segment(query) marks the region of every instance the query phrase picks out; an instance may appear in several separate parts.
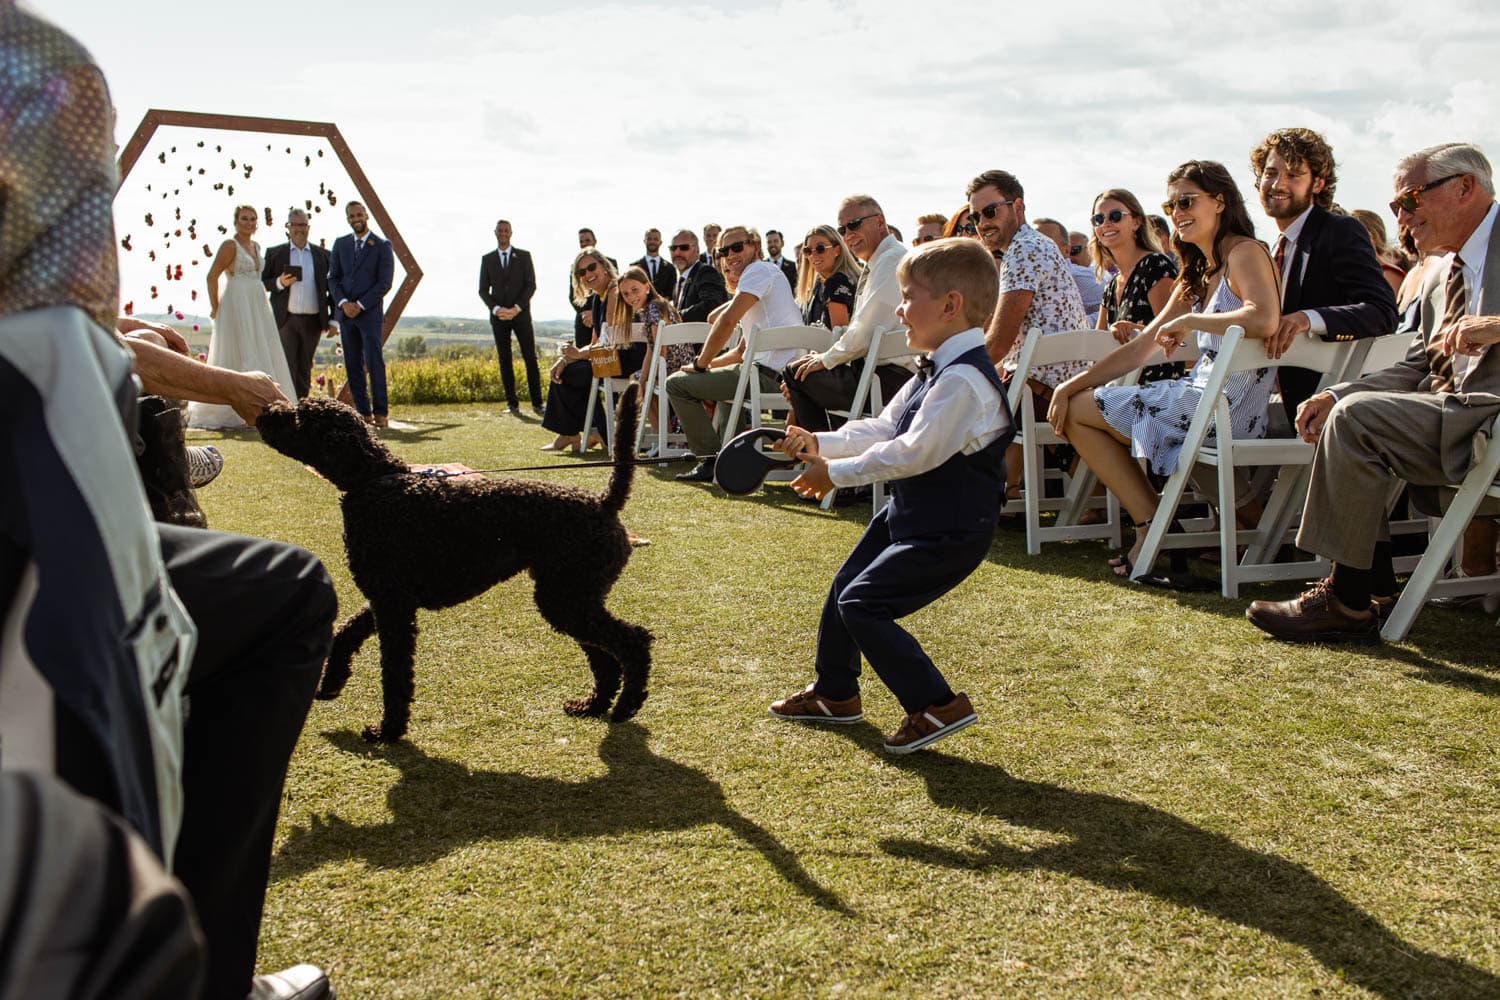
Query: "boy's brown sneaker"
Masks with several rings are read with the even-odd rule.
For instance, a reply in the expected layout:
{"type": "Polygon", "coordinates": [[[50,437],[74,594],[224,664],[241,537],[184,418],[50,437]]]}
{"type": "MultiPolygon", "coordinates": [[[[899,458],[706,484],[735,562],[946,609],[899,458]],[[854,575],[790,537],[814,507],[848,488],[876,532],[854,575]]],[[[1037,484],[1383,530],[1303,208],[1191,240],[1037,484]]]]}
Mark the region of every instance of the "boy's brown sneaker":
{"type": "Polygon", "coordinates": [[[977,716],[970,701],[965,693],[958,693],[951,702],[943,706],[932,706],[907,716],[900,728],[884,742],[884,749],[893,754],[906,754],[916,751],[971,725],[977,721],[977,716]]]}
{"type": "Polygon", "coordinates": [[[785,699],[774,702],[769,706],[769,712],[772,716],[782,720],[847,724],[855,723],[862,719],[862,704],[858,694],[843,700],[835,700],[827,698],[814,692],[814,685],[809,685],[806,689],[785,699]]]}

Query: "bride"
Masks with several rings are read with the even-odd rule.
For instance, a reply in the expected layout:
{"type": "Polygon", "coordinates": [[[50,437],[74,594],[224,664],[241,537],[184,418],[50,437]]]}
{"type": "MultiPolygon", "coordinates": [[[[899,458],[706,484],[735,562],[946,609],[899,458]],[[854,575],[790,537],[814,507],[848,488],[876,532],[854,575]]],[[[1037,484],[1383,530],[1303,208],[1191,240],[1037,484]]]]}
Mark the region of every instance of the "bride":
{"type": "MultiPolygon", "coordinates": [[[[258,226],[258,210],[243,204],[235,209],[235,236],[223,242],[207,275],[207,292],[214,324],[207,360],[209,364],[243,372],[262,371],[272,376],[289,399],[296,398],[292,379],[261,278],[262,265],[260,247],[251,238],[258,226]],[[219,277],[227,271],[229,276],[221,298],[219,291],[219,277]]],[[[189,407],[188,426],[200,429],[229,429],[247,426],[231,407],[193,402],[189,407]]]]}

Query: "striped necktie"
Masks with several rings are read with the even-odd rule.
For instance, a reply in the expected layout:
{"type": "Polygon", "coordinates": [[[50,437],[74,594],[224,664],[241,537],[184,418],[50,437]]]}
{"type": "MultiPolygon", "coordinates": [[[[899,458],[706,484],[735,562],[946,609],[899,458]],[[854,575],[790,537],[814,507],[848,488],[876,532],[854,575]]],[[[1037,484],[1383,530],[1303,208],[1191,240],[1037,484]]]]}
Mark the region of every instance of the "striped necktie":
{"type": "Polygon", "coordinates": [[[1276,271],[1276,277],[1278,284],[1282,286],[1282,293],[1284,297],[1284,265],[1287,243],[1286,235],[1280,234],[1275,247],[1273,258],[1276,271]]]}
{"type": "Polygon", "coordinates": [[[1444,300],[1444,310],[1441,322],[1431,335],[1426,346],[1430,372],[1428,390],[1437,393],[1454,391],[1454,369],[1452,356],[1441,352],[1443,336],[1451,326],[1467,315],[1467,286],[1462,259],[1456,253],[1445,281],[1444,300]]]}

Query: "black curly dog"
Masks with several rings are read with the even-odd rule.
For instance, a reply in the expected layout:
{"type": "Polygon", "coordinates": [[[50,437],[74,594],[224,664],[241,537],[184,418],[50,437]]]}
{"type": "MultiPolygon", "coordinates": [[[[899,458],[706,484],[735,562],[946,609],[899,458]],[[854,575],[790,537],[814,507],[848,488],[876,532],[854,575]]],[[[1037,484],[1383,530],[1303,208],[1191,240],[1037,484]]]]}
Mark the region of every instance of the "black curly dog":
{"type": "Polygon", "coordinates": [[[342,491],[346,552],[353,580],[369,603],[338,627],[316,697],[335,699],[349,678],[353,655],[373,631],[379,634],[384,705],[381,723],[363,729],[367,741],[396,742],[407,733],[412,696],[417,609],[449,608],[484,592],[497,583],[527,569],[535,581],[535,603],[546,622],[582,645],[594,678],[593,691],[562,706],[570,715],[602,717],[614,703],[613,721],[633,718],[646,700],[652,636],[646,629],[619,621],[605,609],[605,599],[632,551],[618,516],[630,492],[635,464],[631,452],[638,406],[634,392],[622,393],[616,422],[611,479],[603,495],[560,484],[469,476],[445,479],[422,476],[380,443],[354,409],[328,398],[311,397],[294,406],[280,402],[267,408],[255,425],[264,441],[275,450],[310,466],[342,491]]]}

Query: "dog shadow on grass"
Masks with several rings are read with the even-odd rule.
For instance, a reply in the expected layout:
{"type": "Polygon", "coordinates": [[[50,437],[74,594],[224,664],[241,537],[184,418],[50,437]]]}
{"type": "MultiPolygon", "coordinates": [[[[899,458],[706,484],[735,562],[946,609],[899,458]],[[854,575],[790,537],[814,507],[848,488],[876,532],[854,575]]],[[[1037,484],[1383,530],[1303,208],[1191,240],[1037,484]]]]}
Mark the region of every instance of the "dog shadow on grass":
{"type": "MultiPolygon", "coordinates": [[[[977,839],[970,850],[957,850],[904,839],[888,839],[879,844],[887,854],[937,866],[975,871],[1039,869],[1079,877],[1106,888],[1133,893],[1144,892],[1168,902],[1274,936],[1300,948],[1346,980],[1382,997],[1500,997],[1500,978],[1463,961],[1424,951],[1403,940],[1306,868],[1272,854],[1253,850],[1143,803],[1016,778],[998,766],[927,751],[890,761],[923,781],[934,805],[1000,819],[1015,826],[1062,835],[1064,843],[1031,849],[1016,848],[997,839],[977,839]]],[[[874,727],[860,725],[843,734],[868,752],[886,758],[874,727]]]]}
{"type": "Polygon", "coordinates": [[[386,795],[392,818],[374,826],[355,826],[334,815],[314,818],[310,826],[295,826],[272,864],[277,876],[297,876],[328,862],[358,858],[377,868],[411,868],[440,858],[468,843],[522,837],[543,837],[563,841],[635,832],[654,833],[717,824],[759,853],[783,879],[818,906],[843,914],[853,913],[837,894],[819,884],[803,867],[796,855],[767,830],[731,807],[718,783],[700,771],[653,753],[647,745],[648,730],[636,723],[609,725],[598,751],[607,773],[578,782],[507,772],[472,770],[459,762],[431,756],[407,741],[391,746],[370,745],[353,732],[329,732],[322,735],[337,749],[383,761],[399,769],[400,777],[386,795]]]}

